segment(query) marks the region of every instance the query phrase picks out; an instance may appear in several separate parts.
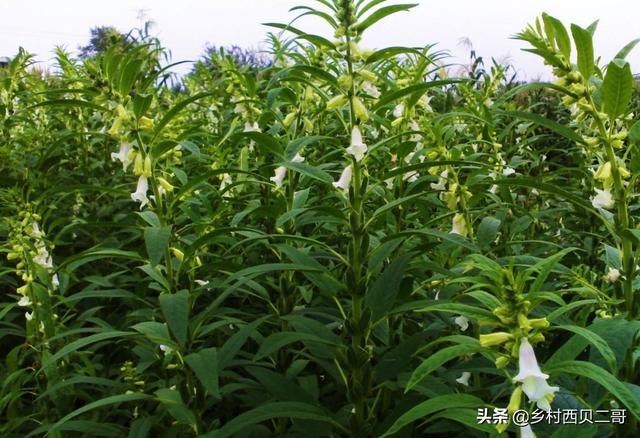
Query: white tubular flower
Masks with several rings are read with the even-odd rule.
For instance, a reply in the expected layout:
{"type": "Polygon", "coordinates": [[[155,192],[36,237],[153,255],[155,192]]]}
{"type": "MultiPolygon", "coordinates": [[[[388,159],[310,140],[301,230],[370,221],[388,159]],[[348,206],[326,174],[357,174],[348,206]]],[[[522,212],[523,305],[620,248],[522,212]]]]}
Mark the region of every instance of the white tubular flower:
{"type": "Polygon", "coordinates": [[[222,178],[220,186],[220,190],[224,190],[226,186],[232,184],[233,181],[230,175],[231,174],[225,173],[222,176],[222,178]]]}
{"type": "Polygon", "coordinates": [[[515,169],[514,169],[510,167],[505,167],[502,172],[503,176],[508,176],[512,175],[516,173],[515,169]]]}
{"type": "Polygon", "coordinates": [[[453,123],[453,127],[457,132],[461,133],[465,131],[467,129],[468,125],[465,123],[455,123],[454,125],[453,123]]]}
{"type": "Polygon", "coordinates": [[[38,250],[38,254],[33,257],[33,262],[37,264],[44,268],[53,268],[52,259],[45,246],[44,242],[39,241],[35,244],[38,250]]]}
{"type": "Polygon", "coordinates": [[[366,81],[362,84],[362,88],[367,94],[376,99],[380,97],[380,92],[376,86],[371,83],[367,81],[366,81]]]}
{"type": "Polygon", "coordinates": [[[558,391],[559,387],[552,387],[548,385],[547,380],[549,376],[541,371],[536,359],[534,351],[527,338],[522,338],[519,349],[519,373],[513,379],[513,383],[517,382],[522,383],[522,389],[529,399],[530,402],[536,402],[538,408],[548,412],[550,411],[550,403],[554,397],[554,393],[558,391]]]}
{"type": "MultiPolygon", "coordinates": [[[[280,166],[275,169],[275,175],[269,179],[275,184],[278,189],[282,187],[282,184],[286,175],[286,167],[280,166]]],[[[304,162],[305,158],[298,153],[292,158],[291,162],[304,162]]]]}
{"type": "Polygon", "coordinates": [[[352,165],[348,165],[343,171],[338,181],[332,183],[334,187],[338,188],[346,192],[348,192],[351,179],[352,175],[352,165]]]}
{"type": "Polygon", "coordinates": [[[452,228],[450,233],[455,234],[462,235],[460,236],[466,237],[468,233],[468,229],[466,221],[464,215],[460,213],[456,213],[453,218],[452,223],[452,228]]]}
{"type": "Polygon", "coordinates": [[[200,286],[205,286],[209,284],[209,281],[202,280],[196,279],[195,282],[197,284],[200,286]]]}
{"type": "Polygon", "coordinates": [[[38,222],[33,222],[32,225],[32,230],[30,234],[30,236],[37,239],[42,237],[44,235],[43,234],[40,229],[38,222]]]}
{"type": "Polygon", "coordinates": [[[621,274],[618,269],[609,267],[607,273],[604,277],[604,281],[607,283],[613,283],[617,281],[621,275],[621,274]]]}
{"type": "Polygon", "coordinates": [[[394,185],[394,177],[391,177],[385,180],[384,181],[387,188],[387,189],[392,190],[394,185]]]}
{"type": "Polygon", "coordinates": [[[51,281],[52,287],[55,289],[59,288],[59,278],[57,274],[53,274],[51,281]]]}
{"type": "Polygon", "coordinates": [[[402,117],[404,112],[404,108],[405,108],[403,104],[399,104],[395,106],[393,113],[394,117],[398,118],[402,117]]]}
{"type": "Polygon", "coordinates": [[[25,312],[25,318],[27,321],[31,321],[33,318],[33,313],[31,312],[25,312]]]}
{"type": "Polygon", "coordinates": [[[408,172],[403,175],[403,180],[404,180],[410,183],[417,181],[417,180],[419,176],[418,172],[408,172]]]}
{"type": "Polygon", "coordinates": [[[172,350],[172,348],[166,345],[162,344],[159,347],[160,349],[165,355],[171,352],[172,350]]]}
{"type": "Polygon", "coordinates": [[[286,168],[283,166],[279,166],[279,167],[275,169],[275,176],[271,177],[270,178],[270,179],[275,185],[278,189],[282,187],[282,184],[284,179],[286,175],[286,168]]]}
{"type": "Polygon", "coordinates": [[[407,164],[409,164],[412,160],[415,154],[415,152],[410,152],[405,156],[404,161],[407,164]]]}
{"type": "Polygon", "coordinates": [[[492,185],[488,191],[490,192],[488,193],[496,194],[498,191],[498,185],[494,185],[496,184],[492,185]]]}
{"type": "Polygon", "coordinates": [[[425,94],[421,97],[420,102],[421,104],[427,112],[432,112],[433,110],[431,106],[430,107],[431,96],[429,96],[426,94],[425,94]]]}
{"type": "Polygon", "coordinates": [[[136,202],[141,202],[140,209],[143,209],[149,202],[147,195],[148,187],[148,183],[146,175],[141,175],[138,180],[136,191],[131,194],[131,199],[136,202]]]}
{"type": "Polygon", "coordinates": [[[24,307],[31,306],[32,303],[31,302],[28,296],[24,296],[18,301],[17,305],[21,307],[24,307]]]}
{"type": "Polygon", "coordinates": [[[432,189],[440,191],[445,191],[446,189],[446,185],[448,181],[448,170],[443,170],[445,171],[441,172],[438,181],[438,183],[431,183],[430,186],[432,189]]]}
{"type": "Polygon", "coordinates": [[[128,143],[121,143],[119,149],[119,153],[111,153],[111,157],[112,161],[120,161],[123,165],[123,170],[126,170],[131,161],[130,157],[129,159],[129,154],[131,150],[131,145],[128,143]]]}
{"type": "Polygon", "coordinates": [[[469,386],[469,383],[468,383],[470,376],[471,378],[471,373],[469,372],[463,372],[461,376],[455,380],[457,382],[465,386],[469,386]]]}
{"type": "Polygon", "coordinates": [[[362,135],[360,130],[358,126],[354,126],[351,133],[351,145],[345,150],[350,154],[354,156],[357,162],[361,161],[368,149],[366,144],[363,143],[362,135]]]}
{"type": "Polygon", "coordinates": [[[602,190],[595,188],[596,195],[591,198],[591,202],[594,208],[598,208],[609,209],[614,207],[615,203],[612,195],[610,191],[605,189],[606,190],[602,190]]]}
{"type": "Polygon", "coordinates": [[[454,319],[454,321],[460,328],[463,331],[467,330],[467,329],[469,325],[469,319],[464,316],[460,315],[454,319]]]}
{"type": "Polygon", "coordinates": [[[250,122],[245,122],[244,128],[244,132],[261,132],[260,128],[257,122],[249,123],[250,122]]]}
{"type": "Polygon", "coordinates": [[[531,426],[527,424],[527,425],[521,427],[520,430],[520,437],[523,438],[536,438],[535,434],[532,430],[531,426]]]}

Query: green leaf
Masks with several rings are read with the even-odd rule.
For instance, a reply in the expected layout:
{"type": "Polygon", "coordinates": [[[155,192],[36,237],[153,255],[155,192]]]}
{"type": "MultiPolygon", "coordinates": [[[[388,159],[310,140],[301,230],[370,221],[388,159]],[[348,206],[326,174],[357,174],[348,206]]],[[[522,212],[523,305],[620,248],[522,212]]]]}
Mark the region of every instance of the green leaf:
{"type": "Polygon", "coordinates": [[[280,401],[284,401],[310,403],[314,402],[313,396],[289,379],[282,375],[264,368],[251,367],[246,370],[257,379],[262,387],[272,394],[280,401]]]}
{"type": "Polygon", "coordinates": [[[378,216],[387,211],[391,210],[397,206],[413,200],[425,195],[422,193],[417,193],[412,195],[411,195],[397,199],[387,203],[381,207],[376,210],[371,216],[369,223],[378,216]]]}
{"type": "Polygon", "coordinates": [[[200,99],[210,96],[217,94],[215,92],[205,92],[194,95],[184,99],[174,105],[164,116],[157,124],[154,131],[152,139],[152,144],[160,133],[184,108],[200,99]]]}
{"type": "Polygon", "coordinates": [[[548,321],[553,322],[559,317],[564,314],[576,308],[597,303],[599,301],[595,299],[589,299],[583,300],[574,301],[555,310],[549,313],[546,317],[548,321]]]}
{"type": "Polygon", "coordinates": [[[122,71],[118,86],[121,96],[128,96],[140,72],[140,69],[144,62],[140,59],[134,59],[128,63],[122,70],[122,71]]]}
{"type": "Polygon", "coordinates": [[[584,139],[573,130],[565,125],[530,112],[516,111],[499,111],[497,112],[515,118],[533,122],[550,130],[574,142],[581,144],[586,144],[584,139]]]}
{"type": "Polygon", "coordinates": [[[184,403],[180,394],[177,390],[165,388],[155,391],[158,400],[162,403],[173,418],[179,422],[191,425],[196,425],[196,418],[194,414],[184,403]]]}
{"type": "Polygon", "coordinates": [[[628,138],[630,143],[637,145],[640,145],[640,120],[637,120],[632,126],[629,131],[628,138]]]}
{"type": "Polygon", "coordinates": [[[221,428],[206,435],[209,438],[225,438],[233,436],[239,436],[239,432],[252,425],[274,418],[285,418],[311,420],[330,423],[339,426],[323,409],[309,404],[296,402],[272,402],[260,406],[247,412],[238,415],[228,422],[221,428]]]}
{"type": "Polygon", "coordinates": [[[146,249],[150,260],[151,266],[156,266],[162,258],[171,238],[171,227],[144,227],[144,237],[146,249]]]}
{"type": "Polygon", "coordinates": [[[333,178],[326,172],[318,168],[304,163],[298,162],[284,162],[279,164],[281,165],[311,178],[325,183],[329,183],[333,182],[333,178]]]}
{"type": "Polygon", "coordinates": [[[614,59],[625,59],[628,55],[635,47],[639,42],[640,44],[640,38],[633,40],[622,48],[614,57],[614,59]]]}
{"type": "Polygon", "coordinates": [[[411,254],[403,254],[392,262],[381,274],[365,295],[365,302],[372,312],[372,322],[375,322],[386,315],[393,305],[399,290],[404,274],[411,259],[411,254]]]}
{"type": "Polygon", "coordinates": [[[289,31],[297,35],[297,38],[306,40],[317,46],[318,48],[327,47],[335,51],[335,45],[329,40],[321,36],[308,34],[294,27],[289,24],[275,23],[262,23],[262,25],[277,28],[283,30],[289,31]]]}
{"type": "Polygon", "coordinates": [[[592,36],[590,32],[574,24],[571,25],[571,30],[577,51],[577,62],[578,68],[583,77],[587,79],[593,74],[595,66],[594,63],[594,51],[593,47],[592,36]]]}
{"type": "Polygon", "coordinates": [[[562,54],[563,54],[567,61],[570,59],[571,49],[571,43],[568,32],[562,23],[557,19],[547,14],[542,15],[545,24],[550,24],[553,29],[553,35],[558,48],[562,54]]]}
{"type": "Polygon", "coordinates": [[[407,11],[414,7],[418,5],[417,3],[415,4],[403,4],[393,5],[382,7],[378,9],[372,13],[362,21],[356,25],[356,30],[361,33],[368,28],[377,22],[388,16],[397,12],[403,11],[407,11]]]}
{"type": "Polygon", "coordinates": [[[182,347],[186,344],[188,328],[189,304],[189,291],[183,290],[173,294],[161,294],[159,297],[160,306],[166,321],[171,332],[182,347]]]}
{"type": "Polygon", "coordinates": [[[501,224],[501,221],[491,216],[486,216],[481,222],[478,228],[476,235],[476,241],[477,245],[481,248],[485,248],[489,246],[496,238],[496,236],[501,224]]]}
{"type": "Polygon", "coordinates": [[[76,351],[86,346],[109,339],[130,336],[136,333],[121,331],[107,331],[88,336],[69,343],[47,359],[43,364],[41,370],[53,365],[60,359],[71,353],[76,351]]]}
{"type": "Polygon", "coordinates": [[[405,388],[405,392],[408,391],[420,382],[431,373],[450,360],[463,355],[480,352],[486,350],[477,342],[474,344],[464,344],[451,346],[438,351],[422,362],[412,374],[405,388]]]}
{"type": "Polygon", "coordinates": [[[160,228],[161,226],[160,221],[157,215],[153,212],[149,210],[146,210],[142,212],[136,212],[136,214],[142,218],[146,223],[152,227],[156,227],[160,228]]]}
{"type": "Polygon", "coordinates": [[[278,140],[274,137],[268,134],[259,132],[244,132],[237,134],[236,138],[246,138],[253,141],[266,152],[271,153],[280,158],[283,156],[282,146],[278,140]]]}
{"type": "Polygon", "coordinates": [[[152,94],[146,95],[139,94],[134,97],[133,102],[133,107],[135,115],[138,119],[144,116],[151,105],[154,96],[152,94]]]}
{"type": "Polygon", "coordinates": [[[97,408],[126,402],[143,400],[151,398],[151,395],[140,393],[136,393],[132,394],[125,394],[110,396],[87,404],[77,409],[66,415],[54,424],[48,431],[48,435],[58,430],[68,421],[84,413],[97,408]]]}
{"type": "Polygon", "coordinates": [[[107,386],[113,388],[121,386],[121,383],[113,380],[99,377],[77,375],[77,376],[66,379],[48,387],[48,389],[40,394],[38,398],[39,399],[46,397],[52,397],[55,393],[64,388],[71,386],[75,388],[79,387],[82,385],[86,385],[94,387],[101,386],[107,386]]]}
{"type": "Polygon", "coordinates": [[[598,350],[609,366],[611,371],[615,373],[617,372],[617,365],[616,357],[610,346],[607,343],[602,337],[586,328],[573,325],[560,325],[558,326],[553,326],[552,329],[560,329],[569,331],[578,335],[584,338],[598,350]]]}
{"type": "Polygon", "coordinates": [[[334,138],[326,136],[315,135],[313,136],[309,136],[298,138],[290,142],[285,149],[284,155],[286,160],[292,160],[299,151],[305,147],[313,143],[325,140],[334,140],[334,138]]]}
{"type": "Polygon", "coordinates": [[[137,268],[141,270],[146,273],[149,277],[162,286],[164,290],[168,292],[171,288],[168,282],[161,272],[149,264],[146,264],[137,268]]]}
{"type": "Polygon", "coordinates": [[[457,79],[447,79],[445,80],[437,80],[408,86],[399,90],[384,94],[376,103],[372,108],[374,111],[396,100],[404,97],[410,95],[418,94],[421,95],[431,88],[438,88],[447,85],[464,82],[464,81],[457,79]]]}
{"type": "Polygon", "coordinates": [[[274,83],[283,80],[292,80],[293,78],[304,79],[303,82],[308,83],[305,73],[338,89],[338,81],[331,73],[321,68],[309,65],[298,64],[293,66],[282,69],[273,76],[270,82],[274,83]]]}
{"type": "Polygon", "coordinates": [[[149,432],[153,426],[158,420],[156,417],[151,416],[149,417],[139,418],[133,421],[130,428],[128,438],[147,438],[149,432]]]}
{"type": "Polygon", "coordinates": [[[314,342],[332,345],[334,345],[332,342],[322,337],[307,333],[291,332],[276,332],[265,338],[254,359],[255,360],[259,360],[273,353],[286,345],[296,342],[314,342]]]}
{"type": "Polygon", "coordinates": [[[412,408],[397,419],[393,424],[380,438],[392,435],[399,431],[407,425],[417,420],[423,420],[433,413],[446,409],[459,408],[470,408],[477,409],[483,406],[484,402],[480,399],[474,396],[465,394],[447,394],[432,398],[421,403],[412,408]]]}
{"type": "Polygon", "coordinates": [[[476,408],[472,409],[463,407],[461,408],[451,409],[447,409],[438,413],[439,414],[434,415],[434,419],[443,418],[452,420],[462,424],[470,428],[485,432],[489,437],[495,433],[495,425],[491,425],[487,423],[478,423],[477,416],[478,409],[476,408]]]}
{"type": "Polygon", "coordinates": [[[456,303],[436,302],[432,300],[422,300],[407,303],[393,309],[393,313],[403,313],[408,311],[423,312],[441,311],[444,312],[457,314],[466,316],[466,317],[480,320],[497,321],[497,319],[492,312],[477,306],[456,303]]]}
{"type": "Polygon", "coordinates": [[[133,325],[135,326],[130,327],[135,330],[144,335],[158,345],[163,344],[171,343],[171,338],[166,324],[155,321],[146,321],[133,325]]]}
{"type": "Polygon", "coordinates": [[[138,253],[130,251],[125,251],[112,248],[107,248],[97,249],[93,248],[65,259],[58,267],[61,268],[66,266],[69,271],[73,271],[79,267],[87,263],[95,260],[99,260],[107,258],[121,258],[139,261],[143,259],[138,253]]]}
{"type": "MultiPolygon", "coordinates": [[[[560,261],[563,258],[569,253],[578,249],[576,248],[566,248],[550,256],[539,261],[528,269],[528,271],[536,272],[537,274],[534,281],[529,288],[529,293],[541,291],[544,283],[553,269],[560,261]]],[[[567,270],[567,268],[561,265],[565,270],[568,275],[571,272],[567,270]]]]}
{"type": "Polygon", "coordinates": [[[193,371],[206,390],[215,398],[221,398],[218,379],[218,356],[216,348],[206,348],[194,353],[190,354],[185,357],[185,360],[188,365],[193,371]]]}
{"type": "Polygon", "coordinates": [[[567,361],[558,363],[546,367],[546,372],[553,376],[562,373],[567,373],[582,376],[592,380],[603,386],[607,391],[620,400],[626,407],[634,417],[640,420],[640,401],[628,387],[614,376],[602,368],[589,362],[581,361],[567,361]]]}
{"type": "Polygon", "coordinates": [[[257,328],[267,317],[262,317],[246,325],[228,339],[220,349],[218,356],[219,360],[218,370],[221,371],[227,367],[238,353],[244,344],[250,336],[257,332],[257,328]]]}
{"type": "Polygon", "coordinates": [[[602,84],[601,91],[603,107],[604,112],[612,119],[625,114],[629,105],[631,99],[633,88],[633,76],[631,72],[630,65],[626,61],[615,59],[608,64],[604,80],[602,84]]]}
{"type": "Polygon", "coordinates": [[[395,46],[393,47],[387,47],[374,51],[369,55],[365,61],[365,64],[371,64],[379,61],[386,60],[394,58],[399,55],[406,55],[411,54],[420,56],[421,54],[420,50],[407,47],[395,46]]]}

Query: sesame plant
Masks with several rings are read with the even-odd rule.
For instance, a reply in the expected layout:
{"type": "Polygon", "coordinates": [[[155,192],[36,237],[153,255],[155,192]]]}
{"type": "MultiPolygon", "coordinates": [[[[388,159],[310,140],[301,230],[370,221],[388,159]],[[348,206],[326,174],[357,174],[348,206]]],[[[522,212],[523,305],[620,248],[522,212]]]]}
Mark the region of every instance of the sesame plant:
{"type": "Polygon", "coordinates": [[[75,436],[182,437],[316,436],[321,437],[497,436],[635,436],[640,428],[639,228],[636,220],[640,127],[633,112],[638,100],[628,56],[638,41],[628,44],[606,65],[595,55],[592,38],[598,24],[567,27],[546,14],[514,37],[554,69],[555,83],[518,83],[508,66],[476,56],[461,70],[437,46],[368,48],[361,41],[388,15],[409,13],[415,5],[375,0],[317,0],[293,9],[290,23],[268,23],[268,54],[211,48],[184,78],[172,77],[166,49],[146,31],[80,60],[58,48],[55,69],[47,72],[33,67],[33,57],[21,49],[0,74],[0,434],[5,437],[75,436]],[[326,32],[308,34],[297,22],[303,16],[321,21],[326,32]]]}

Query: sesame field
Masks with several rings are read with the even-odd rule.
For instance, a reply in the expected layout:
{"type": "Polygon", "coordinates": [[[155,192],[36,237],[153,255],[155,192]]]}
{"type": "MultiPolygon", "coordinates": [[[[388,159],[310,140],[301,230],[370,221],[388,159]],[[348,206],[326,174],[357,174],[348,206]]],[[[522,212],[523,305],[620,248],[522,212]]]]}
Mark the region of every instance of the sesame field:
{"type": "Polygon", "coordinates": [[[268,54],[233,48],[208,50],[186,75],[176,76],[161,41],[145,32],[111,35],[96,50],[79,57],[58,48],[53,68],[41,69],[24,49],[0,63],[0,437],[202,437],[376,437],[639,437],[640,433],[640,86],[627,59],[639,40],[630,42],[611,59],[600,58],[592,40],[598,23],[571,24],[544,14],[512,38],[552,69],[549,82],[521,82],[508,65],[472,53],[466,64],[451,64],[447,52],[427,42],[421,47],[366,47],[361,38],[391,14],[411,14],[414,5],[381,0],[314,0],[290,12],[324,22],[326,33],[312,35],[296,23],[267,23],[268,54]]]}

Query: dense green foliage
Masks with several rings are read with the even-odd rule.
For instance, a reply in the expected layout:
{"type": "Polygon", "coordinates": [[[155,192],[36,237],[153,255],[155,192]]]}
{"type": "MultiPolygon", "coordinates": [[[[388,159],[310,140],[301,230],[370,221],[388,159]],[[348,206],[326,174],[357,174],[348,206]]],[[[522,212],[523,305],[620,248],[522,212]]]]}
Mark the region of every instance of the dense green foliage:
{"type": "Polygon", "coordinates": [[[431,47],[364,50],[360,38],[386,16],[413,8],[377,0],[316,0],[317,8],[299,7],[296,11],[325,21],[329,36],[311,35],[291,25],[271,24],[272,62],[256,65],[215,49],[177,87],[169,80],[160,43],[143,36],[133,44],[114,44],[78,62],[59,50],[56,74],[30,70],[31,56],[21,51],[0,74],[0,436],[228,437],[297,436],[406,437],[440,433],[462,437],[532,433],[511,423],[498,425],[477,422],[478,409],[627,409],[625,424],[533,425],[537,436],[635,436],[640,419],[640,336],[638,180],[640,169],[640,124],[635,123],[634,79],[625,58],[635,44],[625,47],[610,64],[600,65],[591,41],[595,27],[566,26],[547,15],[516,37],[553,68],[557,83],[516,84],[507,79],[507,67],[474,62],[456,77],[446,66],[447,57],[431,47]]]}

